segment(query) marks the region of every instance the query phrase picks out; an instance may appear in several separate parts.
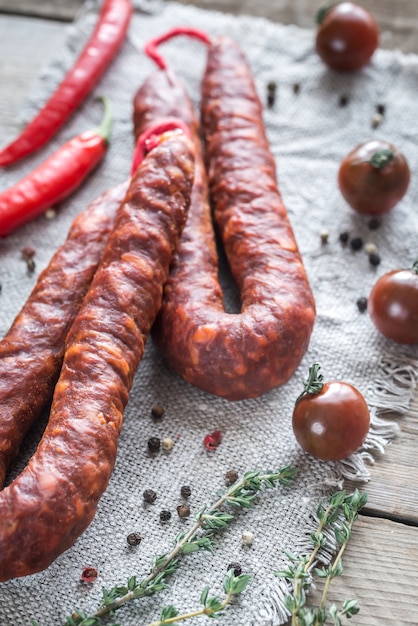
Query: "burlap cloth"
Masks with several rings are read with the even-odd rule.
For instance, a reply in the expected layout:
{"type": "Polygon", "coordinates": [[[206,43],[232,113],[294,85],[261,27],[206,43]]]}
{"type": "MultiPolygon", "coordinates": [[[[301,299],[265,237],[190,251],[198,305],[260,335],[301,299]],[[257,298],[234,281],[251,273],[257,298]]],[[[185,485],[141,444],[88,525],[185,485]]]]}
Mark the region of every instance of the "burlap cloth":
{"type": "MultiPolygon", "coordinates": [[[[208,12],[172,3],[143,2],[136,7],[127,42],[95,92],[109,96],[115,113],[111,146],[103,164],[71,199],[62,204],[55,220],[38,219],[0,243],[1,264],[0,333],[4,334],[34,285],[36,277],[63,239],[74,216],[102,191],[127,178],[132,150],[132,99],[137,88],[155,67],[143,52],[143,42],[175,25],[199,26],[211,35],[228,34],[242,43],[253,68],[260,95],[265,100],[267,82],[277,81],[277,103],[265,112],[265,121],[278,169],[279,183],[316,298],[317,318],[309,350],[291,382],[255,400],[230,403],[192,388],[167,368],[150,340],[135,380],[120,439],[117,465],[94,520],[77,544],[42,573],[0,585],[0,625],[5,626],[29,626],[32,617],[43,626],[59,626],[75,607],[91,613],[100,602],[102,588],[124,583],[130,575],[147,575],[153,557],[171,550],[175,535],[192,524],[192,518],[181,520],[176,513],[181,485],[190,485],[192,517],[203,505],[215,501],[227,470],[275,469],[287,463],[299,468],[293,487],[263,493],[255,509],[239,515],[229,529],[218,537],[214,553],[199,552],[187,557],[165,593],[125,606],[116,617],[123,626],[143,626],[157,618],[162,604],[173,604],[182,612],[198,607],[201,589],[208,583],[212,592],[222,594],[222,582],[229,563],[238,562],[254,579],[239,601],[222,616],[222,624],[273,625],[283,623],[283,590],[273,572],[283,564],[283,549],[301,550],[318,498],[339,487],[345,475],[367,482],[369,464],[396,433],[396,424],[384,418],[387,409],[401,416],[407,409],[416,385],[417,350],[393,345],[378,334],[367,314],[359,312],[355,301],[368,294],[377,277],[390,269],[410,266],[417,255],[418,201],[415,103],[418,81],[418,57],[379,50],[368,68],[353,75],[338,75],[326,69],[313,52],[313,31],[270,23],[266,20],[208,12]],[[309,457],[298,448],[291,429],[291,412],[310,364],[318,359],[327,378],[348,380],[364,393],[373,414],[373,427],[362,451],[344,463],[324,463],[309,457]],[[340,160],[356,144],[376,136],[391,141],[405,152],[413,175],[407,196],[375,231],[368,228],[368,221],[348,209],[337,188],[336,177],[340,160]],[[340,243],[339,234],[345,230],[377,245],[382,260],[377,269],[371,266],[365,251],[354,252],[340,243]],[[172,451],[151,456],[146,447],[150,436],[170,437],[176,442],[172,451]],[[224,438],[216,452],[207,452],[201,443],[205,435],[220,428],[224,438]],[[36,272],[29,274],[19,252],[26,244],[36,248],[36,272]],[[100,574],[93,585],[80,584],[80,573],[84,566],[94,566],[100,574]],[[372,129],[372,119],[378,104],[386,106],[382,125],[372,129]],[[144,506],[142,492],[149,487],[159,494],[154,505],[144,506]],[[129,548],[125,537],[136,530],[144,537],[136,549],[129,548]],[[166,414],[158,422],[151,417],[151,407],[162,402],[166,414]],[[242,545],[242,530],[250,530],[256,536],[251,546],[242,545]],[[172,519],[163,525],[158,517],[161,509],[171,510],[172,519]],[[329,243],[321,244],[320,231],[329,231],[329,243]],[[349,98],[343,107],[340,96],[349,98]]],[[[24,124],[70,66],[96,21],[97,3],[88,4],[68,31],[68,49],[40,77],[38,90],[21,119],[24,124]]],[[[163,53],[187,85],[197,106],[206,50],[200,43],[182,38],[166,44],[163,53]]],[[[68,138],[97,124],[101,108],[91,97],[43,152],[1,173],[0,184],[5,189],[68,138]]],[[[15,474],[36,445],[30,439],[15,474]]]]}

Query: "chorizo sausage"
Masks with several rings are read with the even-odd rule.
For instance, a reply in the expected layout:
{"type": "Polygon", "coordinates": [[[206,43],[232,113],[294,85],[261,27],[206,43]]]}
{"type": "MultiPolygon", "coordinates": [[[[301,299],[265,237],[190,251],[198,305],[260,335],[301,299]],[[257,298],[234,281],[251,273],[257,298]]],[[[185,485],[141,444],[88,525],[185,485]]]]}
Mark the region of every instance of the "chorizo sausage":
{"type": "Polygon", "coordinates": [[[123,183],[99,197],[77,216],[70,228],[67,238],[54,254],[48,265],[39,276],[36,284],[29,297],[7,333],[0,342],[0,487],[4,484],[7,468],[18,453],[21,442],[30,427],[50,402],[63,359],[65,338],[90,284],[101,257],[118,208],[126,192],[127,183],[123,183]]]}
{"type": "MultiPolygon", "coordinates": [[[[206,143],[205,155],[215,222],[220,234],[232,274],[240,292],[241,308],[239,313],[226,312],[218,276],[218,264],[210,215],[206,203],[205,176],[196,159],[196,176],[201,191],[193,190],[189,218],[183,233],[164,292],[163,304],[153,327],[153,339],[170,366],[187,381],[207,392],[233,401],[256,397],[286,382],[298,366],[308,346],[315,318],[315,303],[290,222],[278,188],[274,158],[270,150],[262,118],[262,109],[248,61],[236,42],[222,36],[209,44],[207,65],[202,83],[202,121],[206,143]]],[[[163,91],[163,76],[160,72],[159,93],[150,95],[155,81],[151,81],[146,92],[136,94],[134,119],[137,134],[154,109],[161,115],[162,104],[171,101],[173,80],[166,79],[167,90],[163,91]]],[[[184,103],[177,113],[187,122],[190,118],[189,105],[184,103]]],[[[193,130],[196,135],[196,125],[192,119],[193,130]]]]}
{"type": "Polygon", "coordinates": [[[22,473],[0,493],[0,581],[37,572],[47,567],[55,558],[72,545],[93,519],[100,498],[106,488],[115,462],[118,437],[135,372],[141,360],[149,330],[159,308],[171,257],[186,218],[194,174],[193,144],[183,133],[167,135],[147,156],[134,174],[125,198],[119,209],[102,258],[82,305],[67,336],[63,365],[54,393],[49,421],[37,450],[22,473]]]}
{"type": "MultiPolygon", "coordinates": [[[[182,81],[167,67],[150,75],[142,84],[134,96],[133,120],[135,139],[146,132],[158,119],[176,118],[188,125],[195,149],[195,176],[187,221],[182,233],[179,244],[173,255],[169,276],[165,286],[159,325],[169,323],[171,315],[175,315],[174,295],[178,290],[182,291],[183,272],[189,272],[193,276],[192,285],[184,285],[183,297],[190,298],[194,289],[204,290],[206,295],[204,299],[205,305],[210,301],[222,302],[222,292],[218,279],[218,257],[208,195],[207,180],[203,159],[199,124],[192,101],[182,81]]],[[[152,332],[158,341],[158,334],[153,327],[152,332]]],[[[182,333],[176,339],[181,341],[182,333]]]]}

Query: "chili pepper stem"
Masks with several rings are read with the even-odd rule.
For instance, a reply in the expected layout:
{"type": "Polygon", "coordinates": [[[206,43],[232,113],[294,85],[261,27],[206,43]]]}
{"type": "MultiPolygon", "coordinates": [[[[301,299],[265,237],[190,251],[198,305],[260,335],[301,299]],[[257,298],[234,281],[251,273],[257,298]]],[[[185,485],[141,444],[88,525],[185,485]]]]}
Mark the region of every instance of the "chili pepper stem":
{"type": "Polygon", "coordinates": [[[104,111],[102,120],[99,126],[94,129],[95,133],[100,136],[108,143],[109,143],[110,134],[112,122],[112,111],[109,99],[104,96],[98,96],[95,100],[99,100],[103,103],[104,111]]]}

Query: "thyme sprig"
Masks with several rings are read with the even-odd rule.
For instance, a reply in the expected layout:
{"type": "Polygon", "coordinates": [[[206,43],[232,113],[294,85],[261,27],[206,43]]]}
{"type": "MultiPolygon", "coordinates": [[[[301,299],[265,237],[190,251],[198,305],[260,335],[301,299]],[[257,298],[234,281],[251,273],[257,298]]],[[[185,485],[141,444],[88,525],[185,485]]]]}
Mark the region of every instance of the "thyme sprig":
{"type": "Polygon", "coordinates": [[[351,535],[353,525],[358,518],[358,513],[367,501],[367,493],[361,493],[357,489],[349,496],[344,490],[336,493],[331,496],[326,507],[321,504],[317,507],[318,529],[311,533],[312,550],[310,554],[297,556],[290,552],[285,552],[291,563],[287,569],[274,572],[277,576],[285,578],[292,583],[292,592],[285,598],[285,604],[291,615],[291,626],[323,626],[329,617],[336,626],[341,626],[344,617],[350,618],[359,612],[359,607],[356,600],[346,600],[340,609],[334,604],[327,608],[326,603],[328,591],[332,580],[343,573],[342,557],[351,535]],[[332,531],[339,549],[331,564],[320,567],[314,567],[320,555],[320,550],[326,548],[329,542],[327,531],[332,531]],[[307,607],[307,595],[314,581],[313,571],[319,578],[324,579],[324,585],[319,607],[315,608],[307,607]]]}
{"type": "Polygon", "coordinates": [[[151,623],[149,626],[162,626],[189,619],[200,616],[215,617],[229,605],[233,597],[243,592],[247,586],[252,577],[248,574],[241,574],[235,577],[233,569],[230,569],[224,581],[223,588],[226,597],[221,601],[217,596],[209,596],[209,588],[207,585],[203,590],[200,597],[201,608],[187,613],[181,614],[174,606],[170,605],[163,607],[160,614],[160,619],[151,623]]]}
{"type": "MultiPolygon", "coordinates": [[[[277,484],[286,485],[294,478],[296,470],[289,466],[283,466],[278,472],[262,474],[259,470],[246,472],[241,480],[237,481],[224,492],[218,492],[219,498],[214,504],[202,508],[196,515],[194,525],[186,532],[182,532],[177,535],[174,542],[174,547],[170,553],[158,556],[153,560],[149,575],[138,581],[137,576],[133,576],[129,578],[126,585],[116,586],[109,590],[103,589],[101,607],[91,616],[77,610],[66,618],[65,626],[102,626],[104,617],[112,615],[119,608],[129,602],[149,596],[168,588],[167,580],[180,566],[180,557],[201,550],[212,551],[215,545],[214,536],[217,531],[225,529],[236,517],[221,508],[226,505],[236,509],[249,508],[253,507],[255,496],[263,489],[273,489],[277,484]]],[[[107,626],[118,626],[116,623],[107,626]]]]}

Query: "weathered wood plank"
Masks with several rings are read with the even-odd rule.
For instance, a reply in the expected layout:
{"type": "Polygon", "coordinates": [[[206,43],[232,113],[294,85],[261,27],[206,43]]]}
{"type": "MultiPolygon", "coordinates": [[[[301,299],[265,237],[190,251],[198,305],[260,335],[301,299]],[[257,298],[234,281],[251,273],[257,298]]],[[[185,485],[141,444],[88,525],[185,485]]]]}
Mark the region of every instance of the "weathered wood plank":
{"type": "MultiPolygon", "coordinates": [[[[418,622],[418,596],[416,592],[416,580],[415,573],[418,566],[418,528],[406,526],[402,524],[385,520],[361,516],[353,528],[353,533],[343,558],[344,570],[342,577],[334,579],[330,587],[329,600],[341,606],[345,599],[357,599],[360,606],[360,612],[352,621],[358,626],[416,626],[418,622]]],[[[309,601],[314,606],[318,605],[323,586],[319,586],[312,594],[309,601]]]]}
{"type": "Polygon", "coordinates": [[[84,0],[54,0],[0,0],[0,11],[7,13],[30,16],[36,16],[49,19],[69,21],[73,20],[81,6],[83,5],[84,0]]]}
{"type": "Polygon", "coordinates": [[[9,139],[13,138],[20,129],[19,109],[26,101],[36,84],[42,67],[46,67],[53,57],[59,53],[60,46],[64,46],[64,31],[66,27],[65,23],[43,20],[34,20],[34,18],[0,15],[0,28],[1,32],[0,41],[0,72],[0,144],[4,144],[9,139]]]}
{"type": "MultiPolygon", "coordinates": [[[[370,498],[366,508],[370,514],[395,519],[399,519],[418,526],[418,462],[417,458],[418,442],[418,402],[416,398],[411,407],[411,413],[399,422],[401,429],[400,435],[386,449],[384,453],[371,468],[371,480],[365,487],[370,498]]],[[[354,485],[347,483],[347,489],[352,490],[354,485]]]]}
{"type": "MultiPolygon", "coordinates": [[[[245,14],[265,17],[271,20],[287,24],[291,23],[308,28],[313,28],[315,24],[315,16],[319,8],[327,4],[324,0],[285,0],[272,2],[271,0],[259,0],[255,2],[251,0],[178,0],[184,4],[192,4],[202,8],[211,9],[238,14],[245,14]]],[[[418,52],[418,43],[416,35],[418,28],[418,14],[415,0],[362,0],[361,4],[371,12],[377,20],[382,33],[381,44],[383,48],[399,48],[406,52],[418,52]]]]}
{"type": "MultiPolygon", "coordinates": [[[[324,4],[324,0],[284,0],[272,2],[272,0],[215,0],[178,0],[184,4],[191,4],[205,9],[222,11],[237,14],[245,14],[265,17],[273,21],[285,23],[292,23],[309,28],[313,27],[316,11],[324,4]]],[[[378,22],[382,32],[381,45],[386,48],[399,48],[407,52],[418,52],[418,38],[414,35],[418,30],[418,14],[415,0],[363,0],[361,4],[374,15],[378,22]]],[[[36,0],[0,0],[0,11],[24,15],[30,15],[59,20],[73,20],[83,3],[83,0],[36,0]]]]}

